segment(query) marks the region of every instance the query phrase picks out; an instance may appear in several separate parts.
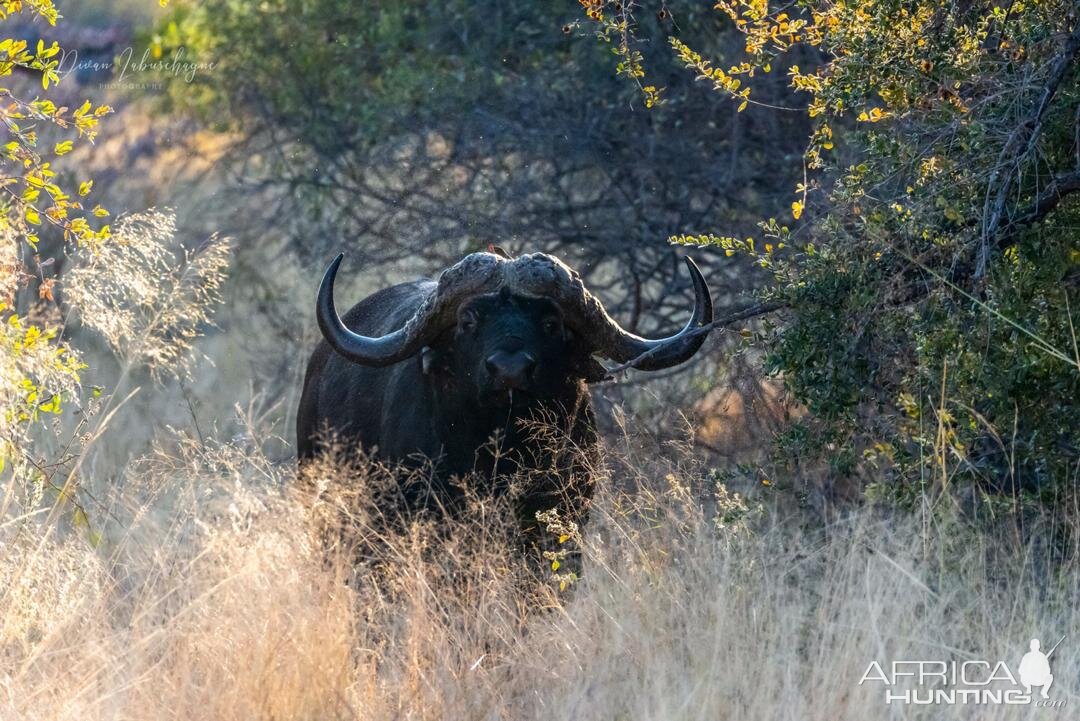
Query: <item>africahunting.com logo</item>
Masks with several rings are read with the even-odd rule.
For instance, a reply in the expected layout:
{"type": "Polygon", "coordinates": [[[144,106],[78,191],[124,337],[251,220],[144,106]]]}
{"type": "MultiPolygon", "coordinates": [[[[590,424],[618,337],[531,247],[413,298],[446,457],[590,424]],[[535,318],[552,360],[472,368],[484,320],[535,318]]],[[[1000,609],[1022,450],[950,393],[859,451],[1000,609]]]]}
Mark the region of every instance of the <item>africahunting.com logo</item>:
{"type": "Polygon", "coordinates": [[[885,703],[928,705],[983,704],[1033,705],[1058,709],[1066,705],[1066,699],[1051,700],[1050,690],[1055,681],[1049,660],[1064,639],[1064,635],[1049,651],[1044,653],[1039,639],[1031,639],[1027,652],[1020,660],[1015,673],[1007,662],[978,660],[959,661],[925,660],[905,660],[886,663],[876,661],[870,662],[858,685],[882,685],[885,703]]]}

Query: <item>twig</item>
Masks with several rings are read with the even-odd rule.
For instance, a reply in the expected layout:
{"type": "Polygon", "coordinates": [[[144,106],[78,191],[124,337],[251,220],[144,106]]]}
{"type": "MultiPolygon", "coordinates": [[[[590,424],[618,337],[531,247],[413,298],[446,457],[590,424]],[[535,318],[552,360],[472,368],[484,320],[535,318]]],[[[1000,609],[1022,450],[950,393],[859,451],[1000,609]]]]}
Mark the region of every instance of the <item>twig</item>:
{"type": "MultiPolygon", "coordinates": [[[[1056,208],[1064,197],[1080,190],[1080,170],[1054,177],[1047,188],[1037,196],[1036,200],[1029,206],[1019,213],[1017,217],[1009,222],[1007,228],[1012,229],[1016,227],[1033,224],[1039,221],[1056,208]]],[[[1000,234],[995,245],[1000,246],[1005,245],[1012,236],[1012,232],[1000,234]]]]}

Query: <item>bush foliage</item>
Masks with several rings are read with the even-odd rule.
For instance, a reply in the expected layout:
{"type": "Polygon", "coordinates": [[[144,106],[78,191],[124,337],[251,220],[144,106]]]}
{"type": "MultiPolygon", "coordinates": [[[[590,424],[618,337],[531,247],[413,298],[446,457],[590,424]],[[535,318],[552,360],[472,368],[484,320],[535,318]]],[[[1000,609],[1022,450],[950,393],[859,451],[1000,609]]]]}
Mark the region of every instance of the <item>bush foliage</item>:
{"type": "MultiPolygon", "coordinates": [[[[1075,460],[1080,450],[1080,363],[1073,317],[1080,268],[1075,191],[1080,189],[1080,139],[1076,135],[1080,80],[1076,71],[1080,32],[1076,8],[1071,2],[955,3],[886,0],[855,3],[810,0],[781,6],[759,0],[717,2],[717,10],[746,40],[740,52],[720,57],[704,56],[677,36],[667,37],[673,54],[741,112],[755,102],[755,82],[780,73],[790,81],[786,106],[797,106],[813,124],[802,159],[803,179],[792,190],[790,212],[761,221],[757,234],[742,238],[688,229],[672,237],[675,243],[721,245],[729,254],[749,254],[774,275],[760,293],[786,307],[785,319],[762,338],[769,370],[782,374],[788,388],[810,413],[779,440],[786,462],[808,455],[827,458],[835,470],[848,474],[863,469],[887,480],[890,494],[960,483],[984,489],[1020,489],[1044,494],[1076,481],[1075,460]],[[797,62],[793,51],[815,51],[813,62],[797,62]]],[[[632,39],[639,30],[620,2],[582,2],[594,23],[621,26],[632,39]]]]}
{"type": "Polygon", "coordinates": [[[0,469],[16,476],[38,475],[27,447],[30,425],[52,414],[57,414],[79,393],[79,372],[84,366],[75,350],[62,340],[57,325],[48,322],[49,313],[28,314],[31,302],[23,291],[31,280],[40,280],[36,294],[45,306],[56,305],[48,267],[56,260],[39,256],[38,245],[46,233],[57,234],[68,248],[96,246],[110,238],[109,224],[98,225],[109,213],[99,205],[85,209],[85,198],[92,193],[93,180],[62,182],[57,167],[77,143],[92,143],[97,133],[99,119],[111,112],[111,107],[86,100],[77,107],[59,106],[47,96],[59,81],[60,46],[39,39],[35,45],[5,33],[13,20],[24,16],[54,26],[59,16],[51,0],[4,3],[0,12],[0,90],[3,145],[0,160],[5,169],[0,200],[0,469]],[[33,78],[28,84],[20,75],[33,78]],[[45,96],[35,93],[38,85],[45,96]]]}
{"type": "Polygon", "coordinates": [[[152,210],[120,218],[114,231],[106,221],[110,212],[88,200],[94,192],[94,180],[75,177],[66,157],[79,144],[93,144],[100,119],[112,112],[112,107],[84,100],[72,108],[65,104],[73,93],[58,94],[63,53],[58,43],[40,39],[33,45],[20,37],[55,25],[61,16],[49,0],[5,3],[0,11],[0,41],[0,93],[6,99],[0,108],[6,140],[0,159],[7,169],[0,201],[0,488],[0,517],[22,521],[48,510],[47,520],[71,519],[95,545],[101,540],[82,504],[89,495],[87,477],[96,459],[96,445],[122,405],[140,389],[126,387],[132,372],[147,371],[156,381],[188,372],[193,344],[211,322],[229,260],[229,243],[215,236],[191,251],[176,244],[173,214],[152,210]],[[114,351],[120,374],[113,388],[83,387],[81,373],[88,365],[90,344],[75,343],[72,328],[96,331],[114,351]]]}

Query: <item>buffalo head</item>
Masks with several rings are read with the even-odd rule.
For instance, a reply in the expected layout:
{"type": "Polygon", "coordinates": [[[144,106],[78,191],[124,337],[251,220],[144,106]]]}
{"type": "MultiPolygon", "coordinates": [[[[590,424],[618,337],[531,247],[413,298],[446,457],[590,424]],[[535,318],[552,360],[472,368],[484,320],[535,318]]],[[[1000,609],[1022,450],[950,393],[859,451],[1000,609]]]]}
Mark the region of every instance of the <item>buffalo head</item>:
{"type": "Polygon", "coordinates": [[[333,296],[334,283],[343,256],[339,254],[326,271],[317,296],[317,320],[324,336],[337,353],[362,366],[384,367],[421,353],[425,374],[444,368],[460,380],[466,379],[477,397],[494,400],[515,392],[538,398],[558,396],[563,384],[599,380],[607,375],[597,357],[647,370],[659,370],[682,363],[698,352],[707,334],[693,331],[712,321],[713,311],[709,289],[695,263],[686,258],[696,298],[692,315],[682,330],[667,338],[645,339],[622,328],[585,286],[579,275],[558,259],[540,252],[511,259],[488,252],[473,253],[442,273],[415,313],[398,329],[386,335],[368,338],[347,328],[336,311],[333,296]]]}

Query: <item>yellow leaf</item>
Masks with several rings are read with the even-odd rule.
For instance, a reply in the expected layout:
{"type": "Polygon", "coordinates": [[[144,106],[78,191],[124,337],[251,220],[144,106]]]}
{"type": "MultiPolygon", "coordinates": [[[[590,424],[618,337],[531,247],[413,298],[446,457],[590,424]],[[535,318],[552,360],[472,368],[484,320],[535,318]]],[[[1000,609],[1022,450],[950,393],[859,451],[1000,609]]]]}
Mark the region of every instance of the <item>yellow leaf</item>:
{"type": "Polygon", "coordinates": [[[864,111],[859,114],[857,120],[861,122],[869,122],[876,123],[888,116],[880,109],[882,108],[875,107],[868,112],[864,111]]]}

